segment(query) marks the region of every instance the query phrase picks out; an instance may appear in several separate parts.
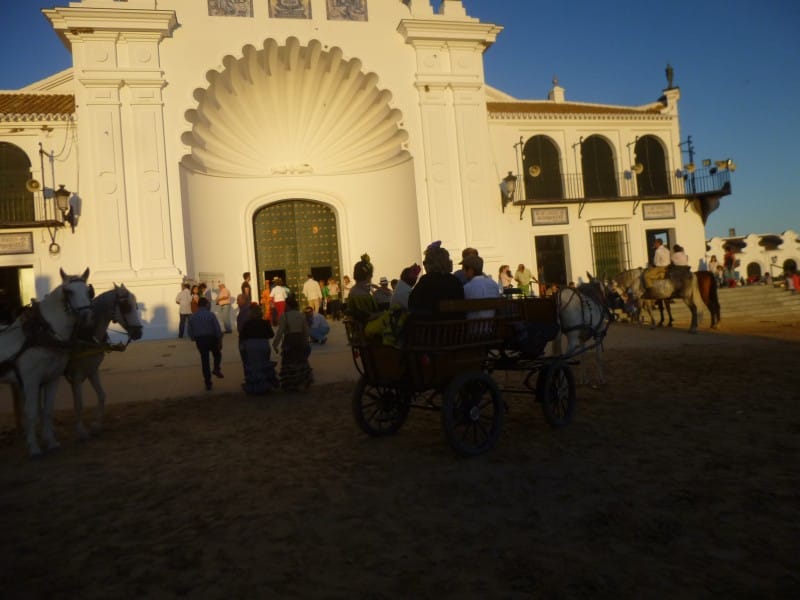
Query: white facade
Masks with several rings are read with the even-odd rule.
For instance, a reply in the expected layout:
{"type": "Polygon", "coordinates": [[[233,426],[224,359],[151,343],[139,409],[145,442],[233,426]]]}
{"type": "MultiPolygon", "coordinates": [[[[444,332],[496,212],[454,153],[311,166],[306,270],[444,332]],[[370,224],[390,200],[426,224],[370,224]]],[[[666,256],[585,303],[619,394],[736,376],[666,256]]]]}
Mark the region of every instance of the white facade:
{"type": "Polygon", "coordinates": [[[311,19],[271,17],[269,0],[236,3],[246,16],[212,16],[211,3],[198,0],[84,0],[43,12],[72,50],[74,68],[7,96],[74,97],[74,111],[0,113],[0,140],[19,148],[29,157],[34,178],[51,187],[61,183],[74,192],[72,202],[80,218],[75,232],[57,230],[58,255],[47,251],[53,239],[45,228],[11,228],[9,233],[33,231],[34,253],[0,255],[0,267],[29,266],[24,278],[34,278],[37,296],[48,291],[60,267],[71,273],[90,266],[98,290],[123,281],[141,300],[148,338],[172,335],[178,326],[174,298],[182,278],[217,272],[235,290],[242,271],[263,272],[253,220],[261,209],[289,200],[314,201],[334,212],[338,276],[349,273],[361,254],[368,251],[378,274],[396,278],[403,267],[417,261],[428,242],[440,239],[457,261],[462,247],[478,247],[492,276],[500,265],[524,263],[542,275],[537,237],[564,240],[563,276],[575,280],[597,265],[599,230],[611,225],[626,267],[647,263],[648,233],[666,233],[668,242],[682,244],[695,264],[705,256],[705,236],[699,201],[671,195],[642,201],[635,191],[613,201],[526,203],[524,194],[503,209],[499,184],[508,171],[519,174],[522,163],[513,150],[518,140],[544,134],[558,146],[561,174],[581,174],[580,145],[591,136],[601,136],[612,150],[616,172],[630,178],[631,145],[646,135],[663,145],[666,172],[681,172],[678,88],[665,89],[662,100],[644,107],[608,107],[567,102],[556,84],[549,101],[520,102],[484,84],[483,53],[503,28],[468,17],[460,0],[443,0],[435,11],[429,0],[372,0],[352,3],[355,12],[343,20],[329,19],[326,0],[294,0],[286,4],[311,8],[311,19]],[[567,219],[552,219],[553,211],[538,211],[542,224],[532,224],[532,210],[566,208],[567,219]],[[40,169],[39,144],[55,157],[40,169]]]}

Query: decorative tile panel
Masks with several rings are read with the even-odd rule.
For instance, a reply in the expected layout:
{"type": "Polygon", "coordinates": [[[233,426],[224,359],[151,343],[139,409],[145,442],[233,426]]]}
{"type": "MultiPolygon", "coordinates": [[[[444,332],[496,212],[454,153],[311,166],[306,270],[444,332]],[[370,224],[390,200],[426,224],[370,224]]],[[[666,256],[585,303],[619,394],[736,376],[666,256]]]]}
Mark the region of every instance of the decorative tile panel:
{"type": "Polygon", "coordinates": [[[269,0],[269,16],[272,18],[286,18],[309,19],[312,17],[311,0],[269,0]]]}
{"type": "Polygon", "coordinates": [[[367,0],[327,0],[327,19],[332,20],[363,21],[368,21],[367,0]]]}
{"type": "Polygon", "coordinates": [[[253,15],[252,0],[207,0],[208,6],[208,16],[223,16],[252,17],[253,15]]]}

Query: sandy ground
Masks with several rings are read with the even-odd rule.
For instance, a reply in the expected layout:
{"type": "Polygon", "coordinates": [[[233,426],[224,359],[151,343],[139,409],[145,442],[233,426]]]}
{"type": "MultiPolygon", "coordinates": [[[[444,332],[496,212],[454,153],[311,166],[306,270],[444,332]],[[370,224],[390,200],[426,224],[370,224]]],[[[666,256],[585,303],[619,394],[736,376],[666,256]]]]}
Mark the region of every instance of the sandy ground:
{"type": "MultiPolygon", "coordinates": [[[[313,387],[308,393],[258,398],[233,393],[110,405],[105,433],[82,444],[72,440],[72,415],[60,411],[57,425],[64,447],[40,460],[28,460],[10,414],[0,415],[1,596],[9,598],[449,598],[555,598],[796,597],[800,588],[800,467],[800,415],[797,370],[800,345],[799,324],[785,323],[773,328],[757,322],[751,326],[760,336],[653,331],[647,346],[610,343],[605,353],[606,387],[579,387],[579,408],[574,424],[558,432],[548,428],[533,398],[508,397],[510,409],[499,444],[491,453],[472,459],[457,458],[444,441],[438,413],[414,411],[397,436],[375,440],[359,432],[350,413],[352,381],[313,387]]],[[[622,340],[629,325],[619,325],[609,334],[622,340]]]]}

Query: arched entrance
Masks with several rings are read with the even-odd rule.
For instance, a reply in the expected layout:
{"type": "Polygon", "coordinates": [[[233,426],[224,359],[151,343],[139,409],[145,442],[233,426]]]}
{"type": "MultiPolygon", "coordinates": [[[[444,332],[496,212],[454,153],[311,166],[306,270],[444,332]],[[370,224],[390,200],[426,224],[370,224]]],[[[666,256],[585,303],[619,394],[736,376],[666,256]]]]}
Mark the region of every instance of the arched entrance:
{"type": "Polygon", "coordinates": [[[268,205],[258,210],[253,217],[254,242],[259,289],[265,289],[265,279],[279,274],[293,292],[300,292],[309,272],[318,280],[333,277],[339,280],[341,275],[337,221],[335,212],[327,204],[303,199],[290,199],[268,205]]]}

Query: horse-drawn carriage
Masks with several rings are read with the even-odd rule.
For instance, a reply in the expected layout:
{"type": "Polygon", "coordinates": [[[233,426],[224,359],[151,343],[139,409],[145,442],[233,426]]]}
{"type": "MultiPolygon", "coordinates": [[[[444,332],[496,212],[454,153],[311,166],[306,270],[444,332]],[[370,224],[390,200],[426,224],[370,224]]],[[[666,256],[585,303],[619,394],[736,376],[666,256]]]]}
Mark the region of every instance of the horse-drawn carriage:
{"type": "Polygon", "coordinates": [[[433,321],[409,319],[394,345],[367,336],[363,323],[356,321],[345,322],[355,365],[361,375],[353,395],[353,409],[356,422],[365,433],[375,437],[394,434],[403,426],[411,408],[440,411],[445,437],[455,451],[464,455],[477,455],[492,449],[501,434],[506,407],[502,394],[522,394],[535,396],[548,423],[554,427],[563,427],[572,420],[576,404],[575,381],[571,368],[576,356],[595,346],[589,345],[573,348],[563,355],[544,356],[545,346],[560,333],[557,298],[494,299],[441,301],[440,312],[459,318],[433,321]],[[522,373],[513,386],[501,388],[492,376],[495,371],[516,371],[522,373]],[[495,317],[472,319],[463,318],[467,312],[495,311],[495,317]]]}

